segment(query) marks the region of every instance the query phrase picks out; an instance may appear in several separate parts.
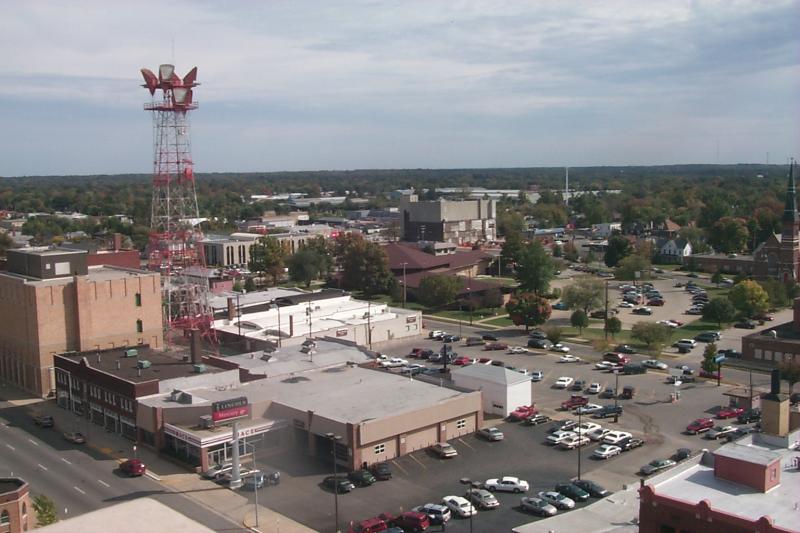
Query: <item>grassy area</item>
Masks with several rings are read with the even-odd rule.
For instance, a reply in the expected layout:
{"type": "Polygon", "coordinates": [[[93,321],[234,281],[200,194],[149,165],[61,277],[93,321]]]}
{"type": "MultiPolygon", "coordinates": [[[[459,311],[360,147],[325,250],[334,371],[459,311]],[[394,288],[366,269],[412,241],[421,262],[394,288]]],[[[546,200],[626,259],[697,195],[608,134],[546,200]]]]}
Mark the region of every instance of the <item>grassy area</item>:
{"type": "Polygon", "coordinates": [[[468,310],[444,310],[432,312],[431,315],[456,320],[468,321],[472,317],[473,322],[479,320],[495,315],[501,316],[505,315],[505,311],[500,308],[487,308],[474,310],[471,314],[468,310]]]}
{"type": "Polygon", "coordinates": [[[682,338],[694,338],[699,333],[706,331],[721,331],[730,327],[732,323],[727,323],[723,322],[721,326],[716,322],[707,321],[701,318],[698,320],[694,321],[674,330],[670,343],[674,342],[682,338]]]}
{"type": "MultiPolygon", "coordinates": [[[[562,332],[564,337],[580,337],[588,340],[603,339],[605,336],[605,331],[601,328],[584,328],[580,336],[578,329],[573,327],[563,327],[562,332]]],[[[612,337],[609,333],[608,341],[613,344],[635,344],[630,335],[630,330],[623,330],[612,337]]]]}
{"type": "Polygon", "coordinates": [[[487,324],[505,327],[514,326],[513,321],[507,316],[501,316],[483,323],[487,324]]]}

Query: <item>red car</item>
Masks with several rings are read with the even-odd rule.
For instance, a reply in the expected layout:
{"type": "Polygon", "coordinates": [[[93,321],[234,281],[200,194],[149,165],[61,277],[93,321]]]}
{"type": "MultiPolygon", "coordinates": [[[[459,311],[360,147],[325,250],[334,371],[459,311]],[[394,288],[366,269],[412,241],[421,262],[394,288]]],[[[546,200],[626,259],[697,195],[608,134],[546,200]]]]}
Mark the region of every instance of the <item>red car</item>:
{"type": "Polygon", "coordinates": [[[458,366],[464,366],[472,364],[472,359],[469,358],[464,356],[460,356],[453,360],[451,364],[458,366]]]}
{"type": "Polygon", "coordinates": [[[699,418],[689,424],[686,429],[686,432],[690,434],[698,434],[709,430],[714,427],[714,423],[713,419],[709,418],[699,418]]]}
{"type": "Polygon", "coordinates": [[[561,403],[561,409],[566,410],[571,410],[581,406],[589,404],[587,397],[581,396],[576,395],[565,401],[561,403]]]}
{"type": "Polygon", "coordinates": [[[137,476],[143,476],[146,472],[146,466],[141,460],[137,459],[129,459],[120,464],[120,471],[132,477],[137,476]]]}
{"type": "Polygon", "coordinates": [[[710,372],[705,370],[701,370],[699,374],[700,377],[705,378],[714,379],[718,379],[719,377],[719,373],[715,372],[710,372]]]}
{"type": "Polygon", "coordinates": [[[529,406],[521,406],[517,408],[509,414],[508,419],[514,421],[519,421],[524,420],[538,413],[538,408],[537,410],[533,404],[529,406]]]}
{"type": "Polygon", "coordinates": [[[769,321],[771,321],[775,318],[771,315],[765,314],[758,314],[752,317],[752,318],[756,320],[769,321]]]}
{"type": "Polygon", "coordinates": [[[430,526],[430,520],[427,514],[421,512],[407,511],[396,517],[387,513],[382,513],[377,517],[385,522],[389,526],[401,528],[405,531],[409,531],[422,532],[427,530],[430,526]]]}
{"type": "Polygon", "coordinates": [[[416,358],[420,357],[423,350],[422,348],[413,348],[409,354],[408,357],[416,358]]]}
{"type": "Polygon", "coordinates": [[[670,319],[670,322],[676,323],[678,327],[680,327],[684,325],[684,322],[676,320],[670,319]]]}
{"type": "Polygon", "coordinates": [[[487,343],[484,347],[484,350],[506,350],[508,349],[508,345],[504,343],[496,342],[489,342],[491,343],[487,343]]]}
{"type": "Polygon", "coordinates": [[[649,300],[647,303],[648,306],[662,306],[664,305],[664,301],[659,299],[652,299],[654,300],[649,300]]]}
{"type": "Polygon", "coordinates": [[[737,407],[724,407],[717,412],[716,417],[720,419],[726,419],[738,417],[739,415],[744,413],[744,409],[737,407]]]}

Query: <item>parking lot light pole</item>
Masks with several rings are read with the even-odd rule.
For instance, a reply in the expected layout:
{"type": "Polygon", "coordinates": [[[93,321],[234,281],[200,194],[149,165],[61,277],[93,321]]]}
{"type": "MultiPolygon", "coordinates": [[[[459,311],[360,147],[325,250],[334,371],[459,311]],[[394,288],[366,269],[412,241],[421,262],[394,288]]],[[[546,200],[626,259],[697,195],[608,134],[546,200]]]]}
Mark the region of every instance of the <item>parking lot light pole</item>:
{"type": "Polygon", "coordinates": [[[614,371],[615,377],[614,401],[614,408],[615,406],[614,415],[614,423],[618,423],[619,412],[618,411],[618,403],[619,391],[618,387],[619,379],[619,370],[615,369],[614,371]]]}
{"type": "Polygon", "coordinates": [[[578,455],[578,460],[577,479],[580,480],[581,478],[581,439],[583,435],[583,431],[582,431],[581,427],[582,417],[582,406],[579,406],[577,410],[578,412],[578,427],[581,431],[578,434],[578,443],[577,447],[578,455]]]}
{"type": "Polygon", "coordinates": [[[336,453],[336,443],[343,438],[339,435],[336,435],[332,433],[326,433],[326,437],[330,440],[332,449],[334,484],[334,495],[335,517],[335,525],[334,532],[339,533],[338,498],[338,485],[336,453]]]}
{"type": "MultiPolygon", "coordinates": [[[[459,480],[461,484],[465,485],[466,489],[465,495],[468,502],[470,502],[470,506],[473,506],[469,498],[470,492],[472,485],[472,479],[464,477],[459,480]]],[[[473,513],[471,512],[469,516],[470,522],[470,533],[473,533],[473,513]]],[[[470,509],[473,510],[475,509],[470,509]]]]}

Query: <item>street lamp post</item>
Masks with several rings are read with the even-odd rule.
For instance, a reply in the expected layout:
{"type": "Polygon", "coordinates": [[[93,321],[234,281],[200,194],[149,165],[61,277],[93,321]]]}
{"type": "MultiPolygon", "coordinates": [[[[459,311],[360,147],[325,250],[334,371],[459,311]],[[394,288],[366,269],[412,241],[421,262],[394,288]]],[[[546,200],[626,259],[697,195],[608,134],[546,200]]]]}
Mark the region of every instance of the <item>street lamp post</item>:
{"type": "Polygon", "coordinates": [[[579,406],[577,410],[578,412],[578,427],[581,431],[578,435],[578,446],[577,444],[578,459],[577,479],[580,480],[581,478],[581,440],[583,436],[583,430],[581,429],[582,415],[582,406],[579,406]]]}
{"type": "Polygon", "coordinates": [[[605,306],[604,329],[604,340],[608,341],[608,322],[609,318],[608,311],[608,290],[609,282],[607,278],[605,281],[605,306]]]}
{"type": "Polygon", "coordinates": [[[618,386],[619,380],[619,370],[614,370],[615,378],[614,401],[614,405],[615,409],[614,414],[614,423],[617,423],[619,415],[618,410],[618,402],[619,390],[618,386]]]}
{"type": "Polygon", "coordinates": [[[338,496],[338,485],[336,451],[336,443],[343,438],[339,435],[336,435],[332,433],[326,433],[326,437],[330,440],[332,449],[334,484],[334,495],[335,517],[335,525],[334,532],[339,533],[338,496]]]}
{"type": "Polygon", "coordinates": [[[472,310],[472,305],[470,292],[471,278],[471,271],[468,271],[468,285],[466,289],[467,293],[469,313],[469,323],[471,327],[473,323],[472,310]]]}
{"type": "Polygon", "coordinates": [[[461,484],[465,485],[466,489],[465,495],[467,500],[470,506],[469,512],[470,511],[469,517],[470,521],[470,533],[473,533],[473,519],[474,509],[472,504],[469,498],[470,493],[470,489],[473,487],[473,483],[471,479],[465,477],[460,479],[461,484]]]}
{"type": "Polygon", "coordinates": [[[406,306],[407,297],[407,293],[406,270],[407,262],[405,262],[401,264],[403,268],[403,303],[402,307],[405,308],[406,306]]]}

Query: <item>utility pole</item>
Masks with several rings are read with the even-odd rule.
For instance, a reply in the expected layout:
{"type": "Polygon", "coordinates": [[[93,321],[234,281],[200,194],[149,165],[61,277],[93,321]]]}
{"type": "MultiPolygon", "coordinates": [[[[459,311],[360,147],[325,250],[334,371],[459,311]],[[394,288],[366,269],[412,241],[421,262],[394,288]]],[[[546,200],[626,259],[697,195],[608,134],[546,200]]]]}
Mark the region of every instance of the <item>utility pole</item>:
{"type": "Polygon", "coordinates": [[[402,263],[403,271],[403,302],[402,307],[404,308],[406,307],[407,295],[406,270],[407,262],[403,262],[405,263],[402,263]]]}
{"type": "Polygon", "coordinates": [[[605,306],[604,329],[604,338],[607,342],[608,338],[608,322],[609,318],[608,307],[608,290],[609,282],[607,278],[605,281],[605,306]]]}
{"type": "Polygon", "coordinates": [[[372,349],[371,340],[371,302],[372,301],[368,300],[368,309],[367,324],[368,330],[367,334],[368,336],[368,345],[370,350],[372,349]]]}
{"type": "Polygon", "coordinates": [[[471,269],[470,271],[469,269],[468,274],[467,297],[469,301],[468,303],[469,311],[469,323],[471,327],[473,323],[472,310],[472,306],[470,290],[471,280],[471,269]]]}

